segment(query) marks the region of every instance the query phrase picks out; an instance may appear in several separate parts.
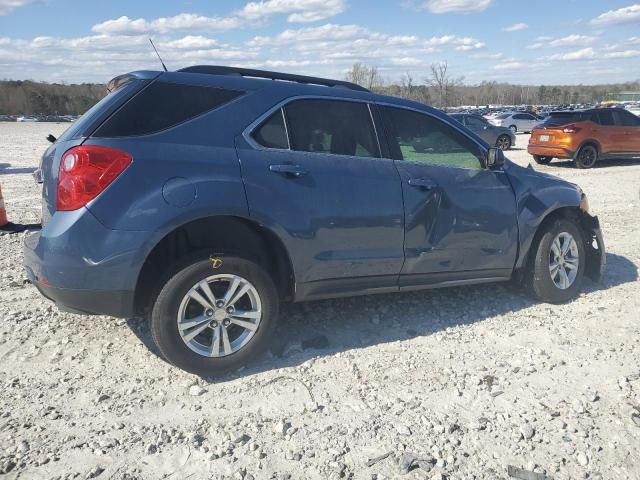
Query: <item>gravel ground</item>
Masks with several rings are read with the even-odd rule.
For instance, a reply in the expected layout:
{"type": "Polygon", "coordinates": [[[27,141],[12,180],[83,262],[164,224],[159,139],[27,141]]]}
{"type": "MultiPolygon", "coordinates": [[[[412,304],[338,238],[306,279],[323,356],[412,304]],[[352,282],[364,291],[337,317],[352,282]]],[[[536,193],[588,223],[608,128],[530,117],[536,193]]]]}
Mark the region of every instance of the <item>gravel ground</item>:
{"type": "MultiPolygon", "coordinates": [[[[120,320],[61,313],[26,282],[21,265],[21,234],[0,238],[0,477],[29,479],[72,478],[127,479],[189,478],[276,479],[389,479],[393,478],[438,479],[535,479],[640,479],[640,300],[637,267],[640,263],[639,162],[619,161],[581,172],[562,162],[539,168],[580,184],[588,194],[592,210],[600,217],[608,252],[608,271],[601,285],[587,283],[583,295],[568,305],[539,304],[520,292],[503,284],[284,305],[275,348],[251,367],[211,383],[167,365],[154,351],[146,322],[141,319],[120,320]]],[[[0,123],[0,180],[11,220],[24,223],[40,221],[40,190],[30,175],[46,145],[46,133],[60,134],[66,125],[0,123]]],[[[517,148],[507,156],[522,165],[529,164],[526,135],[518,135],[517,148]]]]}

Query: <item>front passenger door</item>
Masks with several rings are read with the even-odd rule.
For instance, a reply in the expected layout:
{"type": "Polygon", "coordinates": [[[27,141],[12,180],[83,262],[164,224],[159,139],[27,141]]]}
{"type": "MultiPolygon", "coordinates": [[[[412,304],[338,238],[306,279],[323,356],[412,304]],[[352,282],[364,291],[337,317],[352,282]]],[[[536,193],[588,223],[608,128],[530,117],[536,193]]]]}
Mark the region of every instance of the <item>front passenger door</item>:
{"type": "Polygon", "coordinates": [[[626,153],[635,153],[640,154],[640,118],[625,110],[621,109],[616,109],[614,112],[615,119],[617,125],[624,129],[624,138],[622,142],[622,151],[626,153]]]}
{"type": "Polygon", "coordinates": [[[405,211],[405,260],[400,279],[400,286],[405,287],[481,278],[509,278],[515,261],[517,250],[517,226],[515,198],[506,173],[501,170],[490,170],[483,168],[485,152],[481,146],[451,125],[429,114],[402,108],[382,107],[388,144],[401,176],[405,211]]]}

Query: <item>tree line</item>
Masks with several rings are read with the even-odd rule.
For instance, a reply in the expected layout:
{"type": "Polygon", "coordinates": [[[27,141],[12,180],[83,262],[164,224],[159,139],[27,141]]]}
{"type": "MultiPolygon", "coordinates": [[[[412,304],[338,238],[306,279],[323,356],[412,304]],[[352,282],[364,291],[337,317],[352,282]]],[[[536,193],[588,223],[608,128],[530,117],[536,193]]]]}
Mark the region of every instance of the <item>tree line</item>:
{"type": "Polygon", "coordinates": [[[463,77],[453,77],[446,62],[432,64],[419,79],[409,73],[405,73],[395,82],[385,81],[377,67],[358,63],[354,64],[344,79],[358,84],[378,93],[406,98],[442,108],[464,105],[484,106],[491,105],[549,105],[597,103],[614,98],[621,91],[640,91],[640,80],[614,84],[592,85],[520,85],[490,81],[484,81],[476,85],[465,85],[463,77]]]}
{"type": "Polygon", "coordinates": [[[0,82],[0,114],[7,115],[78,115],[82,114],[107,94],[104,84],[62,84],[28,81],[17,81],[5,80],[0,82]]]}
{"type": "MultiPolygon", "coordinates": [[[[597,103],[610,98],[621,91],[640,91],[640,81],[601,85],[517,85],[486,80],[476,85],[466,85],[463,78],[453,76],[446,62],[432,64],[421,77],[406,73],[392,83],[384,79],[377,67],[358,63],[354,64],[346,76],[346,80],[359,84],[375,92],[414,100],[440,108],[467,105],[483,106],[496,104],[507,105],[531,105],[597,103]]],[[[104,84],[62,84],[41,82],[0,80],[0,115],[81,115],[107,94],[104,84]]]]}

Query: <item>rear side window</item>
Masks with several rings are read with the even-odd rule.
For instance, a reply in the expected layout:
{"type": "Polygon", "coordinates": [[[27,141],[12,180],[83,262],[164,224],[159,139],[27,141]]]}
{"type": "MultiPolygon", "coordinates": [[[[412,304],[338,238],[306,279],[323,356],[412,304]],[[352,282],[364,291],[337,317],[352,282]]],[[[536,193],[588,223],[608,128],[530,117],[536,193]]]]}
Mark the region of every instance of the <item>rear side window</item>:
{"type": "Polygon", "coordinates": [[[353,102],[315,99],[294,101],[286,106],[285,110],[291,141],[291,148],[298,151],[328,153],[342,155],[368,157],[376,157],[380,156],[369,110],[366,104],[353,102]]]}
{"type": "Polygon", "coordinates": [[[93,137],[123,137],[143,135],[157,132],[171,127],[219,107],[241,95],[243,92],[203,86],[186,85],[161,82],[154,82],[128,102],[95,131],[93,137]]]}
{"type": "Polygon", "coordinates": [[[260,145],[268,148],[287,149],[289,148],[289,144],[282,109],[279,109],[272,115],[255,130],[253,134],[254,140],[260,145]]]}

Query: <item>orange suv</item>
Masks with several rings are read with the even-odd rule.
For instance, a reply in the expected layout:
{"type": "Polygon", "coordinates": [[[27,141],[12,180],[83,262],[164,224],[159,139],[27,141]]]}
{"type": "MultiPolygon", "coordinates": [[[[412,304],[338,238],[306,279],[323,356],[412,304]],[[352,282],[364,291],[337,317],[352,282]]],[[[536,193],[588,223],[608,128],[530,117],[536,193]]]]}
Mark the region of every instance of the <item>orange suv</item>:
{"type": "Polygon", "coordinates": [[[592,168],[598,160],[615,157],[620,158],[640,157],[640,118],[623,109],[607,108],[609,109],[594,109],[579,111],[567,111],[553,112],[539,125],[533,129],[528,146],[528,151],[538,164],[548,164],[553,158],[572,159],[578,168],[592,168]]]}

